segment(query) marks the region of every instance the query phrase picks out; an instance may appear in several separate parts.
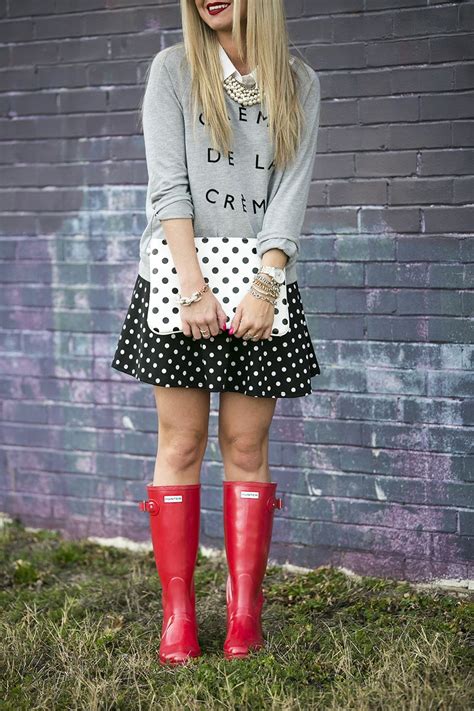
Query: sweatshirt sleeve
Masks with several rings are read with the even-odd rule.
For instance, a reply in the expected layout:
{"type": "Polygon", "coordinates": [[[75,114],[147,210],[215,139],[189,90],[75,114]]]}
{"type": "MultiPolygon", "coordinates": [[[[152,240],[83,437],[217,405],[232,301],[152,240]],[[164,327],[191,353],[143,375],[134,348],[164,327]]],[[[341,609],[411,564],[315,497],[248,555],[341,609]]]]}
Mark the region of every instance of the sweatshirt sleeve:
{"type": "Polygon", "coordinates": [[[160,219],[181,218],[194,218],[194,208],[190,191],[186,159],[184,121],[182,105],[174,87],[166,62],[166,49],[154,56],[150,70],[143,101],[143,129],[150,195],[154,215],[160,219]]]}
{"type": "Polygon", "coordinates": [[[305,216],[315,156],[320,112],[320,85],[317,73],[311,68],[312,75],[311,84],[303,103],[303,110],[305,121],[302,131],[301,142],[293,162],[284,168],[274,172],[268,207],[264,215],[262,227],[257,236],[257,251],[260,258],[269,249],[278,248],[287,254],[288,260],[285,268],[294,264],[297,260],[299,253],[299,239],[305,216]]]}

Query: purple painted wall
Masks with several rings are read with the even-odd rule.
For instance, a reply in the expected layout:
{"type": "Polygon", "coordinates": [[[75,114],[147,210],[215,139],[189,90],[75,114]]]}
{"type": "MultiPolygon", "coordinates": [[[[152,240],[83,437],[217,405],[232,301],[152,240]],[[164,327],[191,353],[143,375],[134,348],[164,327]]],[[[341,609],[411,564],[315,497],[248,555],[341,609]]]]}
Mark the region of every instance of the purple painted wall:
{"type": "MultiPolygon", "coordinates": [[[[472,278],[474,209],[472,205],[473,3],[412,0],[292,0],[286,3],[292,42],[320,74],[323,98],[318,149],[299,266],[299,283],[322,371],[311,397],[278,402],[272,430],[271,468],[285,499],[285,510],[276,515],[273,557],[301,565],[340,564],[358,572],[418,580],[469,576],[474,537],[472,433],[472,278]]],[[[3,0],[0,4],[1,211],[1,396],[2,402],[1,509],[31,525],[61,528],[69,535],[123,536],[148,541],[148,520],[136,507],[152,474],[156,442],[156,415],[151,387],[126,378],[109,367],[136,275],[139,240],[145,221],[146,168],[137,112],[146,68],[155,51],[180,39],[178,3],[153,0],[3,0]]],[[[217,394],[213,393],[210,437],[204,470],[203,543],[221,546],[221,469],[217,439],[217,394]]]]}

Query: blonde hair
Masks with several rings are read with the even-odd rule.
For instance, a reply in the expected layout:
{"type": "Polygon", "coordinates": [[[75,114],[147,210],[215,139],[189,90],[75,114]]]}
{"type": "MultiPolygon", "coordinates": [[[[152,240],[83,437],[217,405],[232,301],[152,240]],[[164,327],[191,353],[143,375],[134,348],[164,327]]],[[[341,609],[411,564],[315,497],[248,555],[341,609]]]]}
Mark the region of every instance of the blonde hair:
{"type": "MultiPolygon", "coordinates": [[[[262,97],[261,107],[268,119],[268,126],[274,154],[273,162],[276,169],[285,167],[294,158],[300,142],[304,116],[298,93],[299,76],[290,63],[289,40],[284,11],[283,0],[247,0],[246,37],[242,36],[240,18],[241,0],[234,0],[232,37],[240,57],[243,62],[245,46],[247,64],[256,71],[256,78],[262,97]]],[[[226,155],[232,148],[233,134],[226,107],[217,34],[201,19],[194,0],[180,0],[184,46],[191,76],[191,96],[195,127],[200,111],[208,128],[213,147],[226,155]]],[[[298,62],[304,67],[305,63],[295,56],[294,65],[298,62]]]]}

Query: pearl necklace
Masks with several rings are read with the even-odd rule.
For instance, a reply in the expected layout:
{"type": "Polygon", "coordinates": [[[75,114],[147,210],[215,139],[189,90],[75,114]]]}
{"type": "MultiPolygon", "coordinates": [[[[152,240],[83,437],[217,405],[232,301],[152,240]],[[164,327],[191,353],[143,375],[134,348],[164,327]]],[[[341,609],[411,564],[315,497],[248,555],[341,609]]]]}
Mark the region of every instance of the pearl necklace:
{"type": "Polygon", "coordinates": [[[253,106],[261,101],[259,88],[256,84],[253,86],[246,86],[237,80],[235,76],[229,75],[223,82],[224,89],[232,99],[245,106],[253,106]]]}

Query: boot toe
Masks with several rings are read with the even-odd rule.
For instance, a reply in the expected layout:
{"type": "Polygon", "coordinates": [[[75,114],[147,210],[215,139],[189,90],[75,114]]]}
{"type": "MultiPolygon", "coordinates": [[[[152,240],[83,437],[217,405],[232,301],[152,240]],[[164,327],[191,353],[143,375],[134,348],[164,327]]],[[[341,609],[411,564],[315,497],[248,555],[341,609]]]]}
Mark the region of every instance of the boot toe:
{"type": "Polygon", "coordinates": [[[224,647],[224,654],[227,659],[238,658],[243,658],[248,656],[252,652],[262,649],[263,645],[259,643],[255,642],[250,644],[236,644],[228,645],[224,647]]]}
{"type": "Polygon", "coordinates": [[[166,665],[170,664],[174,664],[178,665],[187,663],[188,661],[201,655],[200,650],[193,650],[188,652],[184,652],[180,651],[163,653],[164,652],[159,652],[159,659],[160,663],[166,665]]]}

